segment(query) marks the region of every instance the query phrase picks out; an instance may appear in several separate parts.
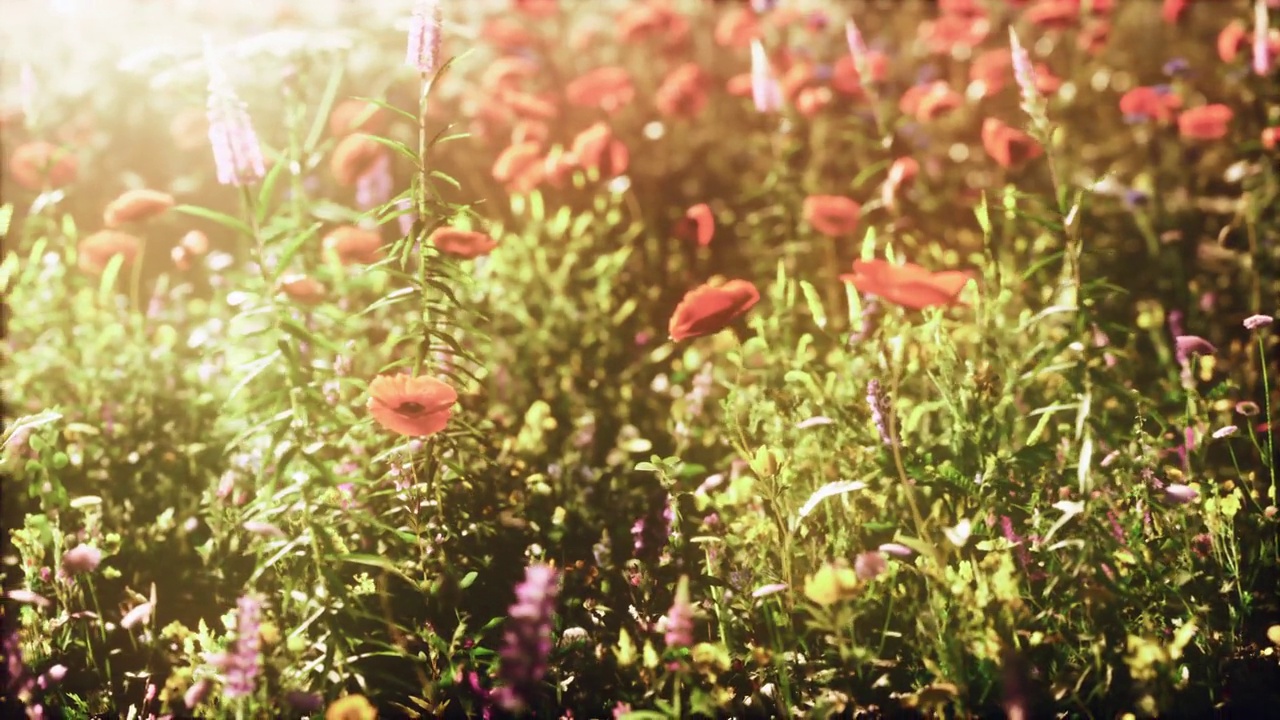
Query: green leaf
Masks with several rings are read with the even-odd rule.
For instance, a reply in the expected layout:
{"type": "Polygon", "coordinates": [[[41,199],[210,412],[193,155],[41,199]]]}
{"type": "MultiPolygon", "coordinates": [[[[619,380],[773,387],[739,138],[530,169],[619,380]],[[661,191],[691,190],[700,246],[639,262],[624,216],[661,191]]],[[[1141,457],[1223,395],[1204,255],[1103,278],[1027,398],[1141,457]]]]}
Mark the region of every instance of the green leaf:
{"type": "Polygon", "coordinates": [[[14,207],[12,203],[6,203],[0,207],[0,236],[7,236],[11,223],[14,212],[14,207]]]}
{"type": "Polygon", "coordinates": [[[122,268],[124,260],[124,255],[118,254],[111,258],[102,275],[99,283],[98,292],[98,299],[101,304],[106,305],[109,303],[114,293],[115,285],[118,276],[122,268]]]}
{"type": "Polygon", "coordinates": [[[478,573],[475,571],[471,571],[464,576],[459,583],[459,589],[466,589],[470,587],[478,577],[478,573]]]}
{"type": "Polygon", "coordinates": [[[814,318],[815,322],[819,328],[825,329],[827,325],[827,318],[818,291],[810,282],[802,280],[800,286],[803,293],[809,309],[814,318]]]}
{"type": "Polygon", "coordinates": [[[340,562],[352,563],[381,569],[397,576],[412,584],[417,584],[410,578],[388,558],[377,555],[353,553],[337,555],[334,559],[340,562]]]}
{"type": "Polygon", "coordinates": [[[251,363],[247,367],[248,371],[232,389],[227,397],[228,402],[233,399],[250,383],[277,359],[281,357],[282,354],[280,350],[276,350],[271,353],[251,363]]]}
{"type": "Polygon", "coordinates": [[[416,165],[418,162],[418,157],[416,152],[400,141],[376,135],[366,133],[365,136],[370,139],[389,148],[409,160],[416,165]]]}
{"type": "Polygon", "coordinates": [[[221,212],[198,206],[185,204],[173,206],[172,211],[209,220],[229,229],[247,236],[252,237],[254,232],[248,224],[236,218],[221,212]]]}

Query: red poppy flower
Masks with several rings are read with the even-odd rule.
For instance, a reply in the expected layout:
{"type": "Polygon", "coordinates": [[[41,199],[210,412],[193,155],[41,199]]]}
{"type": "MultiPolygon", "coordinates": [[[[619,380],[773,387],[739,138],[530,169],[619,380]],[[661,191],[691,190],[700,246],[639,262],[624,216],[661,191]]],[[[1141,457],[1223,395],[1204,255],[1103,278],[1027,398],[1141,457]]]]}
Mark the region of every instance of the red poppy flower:
{"type": "Polygon", "coordinates": [[[323,241],[324,248],[339,260],[342,265],[365,264],[373,264],[382,259],[382,240],[377,232],[350,225],[337,227],[326,235],[323,241]]]}
{"type": "Polygon", "coordinates": [[[687,18],[673,8],[667,0],[651,0],[647,2],[638,2],[623,8],[617,19],[617,29],[619,38],[625,43],[639,43],[651,38],[660,38],[667,49],[673,49],[684,44],[688,39],[690,28],[687,18]]]}
{"type": "Polygon", "coordinates": [[[553,16],[559,11],[558,0],[512,0],[513,5],[515,10],[529,16],[537,18],[544,18],[553,16]]]}
{"type": "Polygon", "coordinates": [[[108,204],[104,211],[104,223],[109,228],[117,228],[126,223],[142,221],[161,214],[174,206],[175,200],[170,194],[145,188],[127,191],[108,204]]]}
{"type": "Polygon", "coordinates": [[[141,241],[135,236],[115,230],[103,230],[94,233],[81,240],[77,249],[77,265],[81,270],[96,275],[103,273],[112,259],[118,255],[124,256],[122,267],[130,267],[135,260],[141,248],[141,241]]]}
{"type": "Polygon", "coordinates": [[[726,92],[731,95],[737,97],[751,97],[753,92],[753,80],[750,73],[741,73],[730,78],[726,83],[726,92]]]}
{"type": "Polygon", "coordinates": [[[1165,22],[1169,24],[1177,24],[1190,3],[1190,0],[1164,0],[1162,7],[1162,17],[1165,22]]]}
{"type": "Polygon", "coordinates": [[[1105,48],[1110,36],[1111,24],[1109,20],[1099,20],[1085,24],[1077,36],[1077,45],[1081,50],[1094,55],[1101,53],[1105,48]]]}
{"type": "Polygon", "coordinates": [[[389,119],[386,110],[377,104],[368,101],[356,99],[347,99],[335,105],[328,120],[331,134],[336,137],[358,132],[379,135],[385,131],[389,123],[389,119]]]}
{"type": "Polygon", "coordinates": [[[361,133],[353,133],[342,138],[334,148],[330,164],[331,171],[339,185],[346,187],[354,186],[359,178],[379,161],[387,151],[386,147],[368,135],[361,133]]]}
{"type": "Polygon", "coordinates": [[[713,334],[727,327],[732,321],[746,312],[759,301],[761,295],[753,283],[735,278],[719,285],[705,284],[688,292],[677,306],[669,322],[669,339],[676,341],[713,334]]]}
{"type": "Polygon", "coordinates": [[[602,121],[587,128],[577,135],[572,144],[571,151],[584,169],[597,169],[602,177],[615,177],[624,174],[629,164],[629,153],[626,145],[616,138],[608,124],[602,121]]]}
{"type": "Polygon", "coordinates": [[[708,101],[707,88],[709,78],[697,63],[687,62],[678,67],[667,75],[655,93],[655,104],[661,114],[667,117],[695,117],[701,113],[708,101]]]}
{"type": "Polygon", "coordinates": [[[940,14],[954,16],[974,20],[986,17],[986,10],[978,0],[939,0],[938,7],[940,14]]]}
{"type": "Polygon", "coordinates": [[[37,140],[25,143],[16,147],[10,160],[10,170],[19,184],[31,190],[42,190],[47,182],[50,188],[59,188],[69,184],[76,179],[78,172],[78,161],[73,153],[46,141],[37,140]]]}
{"type": "Polygon", "coordinates": [[[779,88],[784,98],[790,103],[795,103],[801,91],[818,83],[816,64],[808,61],[800,60],[793,63],[781,76],[779,83],[779,88]]]}
{"type": "Polygon", "coordinates": [[[963,271],[951,271],[931,272],[920,266],[910,263],[896,265],[880,259],[868,261],[854,261],[852,274],[841,274],[840,279],[853,285],[860,292],[874,295],[894,304],[913,309],[950,305],[956,303],[960,294],[972,275],[963,271]]]}
{"type": "Polygon", "coordinates": [[[324,298],[326,290],[323,284],[308,276],[300,274],[293,274],[280,279],[279,287],[280,291],[293,300],[304,305],[315,305],[320,303],[324,298]]]}
{"type": "Polygon", "coordinates": [[[1077,0],[1041,0],[1025,10],[1023,16],[1029,23],[1043,30],[1065,30],[1073,27],[1080,21],[1080,7],[1077,0]]]}
{"type": "Polygon", "coordinates": [[[803,215],[806,222],[818,232],[831,237],[839,237],[852,233],[857,227],[860,217],[860,205],[855,201],[845,196],[821,195],[811,195],[803,202],[803,215]]]}
{"type": "MultiPolygon", "coordinates": [[[[860,76],[855,62],[851,55],[844,54],[833,64],[830,85],[836,91],[846,95],[859,96],[863,93],[863,80],[860,76]]],[[[888,56],[878,51],[868,51],[866,58],[871,82],[876,83],[883,82],[888,76],[888,56]]]]}
{"type": "Polygon", "coordinates": [[[500,50],[505,51],[515,51],[534,44],[534,37],[524,24],[516,20],[503,17],[495,17],[486,21],[481,29],[481,37],[500,50]]]}
{"type": "Polygon", "coordinates": [[[1163,123],[1171,121],[1176,113],[1181,108],[1182,100],[1177,94],[1160,88],[1149,86],[1144,86],[1131,89],[1122,96],[1119,102],[1121,112],[1126,116],[1132,118],[1151,118],[1163,123]]]}
{"type": "Polygon", "coordinates": [[[986,17],[971,18],[959,15],[943,15],[935,20],[923,23],[919,27],[919,33],[931,53],[944,55],[951,54],[956,48],[973,48],[979,46],[989,34],[990,24],[986,17]]]}
{"type": "Polygon", "coordinates": [[[984,122],[981,133],[983,145],[988,155],[1004,168],[1014,168],[1043,154],[1043,149],[1030,135],[995,118],[987,118],[984,122]]]}
{"type": "Polygon", "coordinates": [[[566,97],[569,103],[580,107],[598,108],[609,114],[613,114],[634,100],[635,90],[630,74],[625,68],[617,66],[608,66],[595,69],[569,82],[566,88],[566,97]]]}
{"type": "Polygon", "coordinates": [[[1008,49],[1002,48],[995,48],[984,51],[973,59],[969,72],[970,81],[980,88],[979,96],[985,98],[997,95],[1008,83],[1012,78],[1012,56],[1008,49]]]}
{"type": "Polygon", "coordinates": [[[515,90],[506,90],[501,92],[498,98],[513,114],[522,119],[551,120],[557,117],[559,109],[550,99],[515,90]]]}
{"type": "Polygon", "coordinates": [[[415,437],[428,436],[442,431],[447,425],[458,397],[457,391],[443,381],[427,376],[412,376],[400,374],[377,376],[368,387],[369,396],[366,407],[376,422],[384,428],[401,435],[415,437]]]}
{"type": "Polygon", "coordinates": [[[760,36],[760,30],[757,16],[754,11],[747,7],[738,7],[729,11],[720,18],[714,29],[714,37],[717,44],[723,47],[744,48],[749,46],[752,41],[760,36]]]}
{"type": "Polygon", "coordinates": [[[542,167],[543,177],[552,187],[561,188],[572,176],[573,172],[581,166],[577,156],[564,147],[558,145],[549,150],[543,161],[542,167]]]}
{"type": "Polygon", "coordinates": [[[429,242],[442,252],[448,254],[467,259],[473,259],[480,256],[489,254],[498,244],[492,237],[485,233],[448,227],[439,227],[429,236],[429,242]]]}
{"type": "Polygon", "coordinates": [[[1261,134],[1261,142],[1264,147],[1269,150],[1275,149],[1280,139],[1280,127],[1270,127],[1264,129],[1261,134]]]}
{"type": "Polygon", "coordinates": [[[1214,140],[1224,138],[1227,134],[1234,114],[1231,108],[1222,104],[1211,104],[1186,110],[1178,118],[1179,134],[1184,138],[1194,140],[1214,140]]]}
{"type": "Polygon", "coordinates": [[[705,246],[709,245],[714,236],[715,228],[714,216],[708,204],[700,203],[689,208],[677,224],[676,229],[676,235],[682,239],[696,241],[699,246],[705,246]]]}
{"type": "Polygon", "coordinates": [[[900,111],[922,122],[935,119],[956,109],[963,104],[963,96],[951,89],[947,82],[939,80],[913,86],[903,93],[899,102],[900,111]]]}
{"type": "MultiPolygon", "coordinates": [[[[1238,60],[1247,48],[1248,56],[1252,58],[1253,30],[1246,27],[1242,21],[1234,20],[1220,32],[1217,41],[1217,49],[1220,59],[1225,63],[1233,63],[1238,60]]],[[[1280,53],[1280,30],[1270,29],[1268,35],[1268,50],[1272,58],[1280,53]]]]}
{"type": "Polygon", "coordinates": [[[528,193],[540,184],[544,177],[541,144],[534,142],[523,142],[509,146],[503,150],[496,160],[492,170],[493,178],[504,185],[508,191],[519,194],[528,193]]]}

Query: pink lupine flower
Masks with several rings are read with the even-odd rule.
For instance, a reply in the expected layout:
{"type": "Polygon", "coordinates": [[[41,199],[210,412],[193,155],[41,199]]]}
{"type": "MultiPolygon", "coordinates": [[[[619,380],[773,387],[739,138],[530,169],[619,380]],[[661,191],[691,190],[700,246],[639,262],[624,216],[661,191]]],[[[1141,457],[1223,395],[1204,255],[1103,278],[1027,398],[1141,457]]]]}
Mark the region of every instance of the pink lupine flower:
{"type": "Polygon", "coordinates": [[[750,74],[753,103],[758,112],[765,113],[776,112],[781,109],[781,91],[779,83],[772,69],[762,44],[757,40],[753,40],[751,47],[751,70],[750,74]]]}
{"type": "Polygon", "coordinates": [[[417,69],[421,74],[426,75],[434,71],[438,65],[440,56],[442,13],[440,0],[417,0],[414,9],[408,37],[406,64],[417,69]]]}
{"type": "Polygon", "coordinates": [[[225,185],[241,186],[260,179],[265,175],[265,163],[259,141],[247,111],[247,106],[239,99],[223,69],[217,64],[211,40],[205,39],[205,60],[209,75],[208,90],[208,105],[209,137],[214,156],[218,182],[225,185]]]}

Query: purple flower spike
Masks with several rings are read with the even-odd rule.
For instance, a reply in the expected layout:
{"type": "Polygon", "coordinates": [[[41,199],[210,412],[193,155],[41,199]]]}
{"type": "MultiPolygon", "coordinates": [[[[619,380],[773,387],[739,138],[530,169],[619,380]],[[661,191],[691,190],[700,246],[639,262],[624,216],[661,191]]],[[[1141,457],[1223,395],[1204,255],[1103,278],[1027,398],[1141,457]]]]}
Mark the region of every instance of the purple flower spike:
{"type": "Polygon", "coordinates": [[[440,0],[418,0],[415,5],[409,32],[406,56],[406,64],[417,69],[423,76],[434,71],[438,65],[440,56],[442,13],[440,0]]]}
{"type": "Polygon", "coordinates": [[[247,111],[247,106],[239,99],[225,73],[216,61],[211,40],[205,39],[205,61],[209,73],[208,102],[209,137],[214,156],[218,183],[239,186],[259,180],[265,176],[265,163],[259,141],[247,111]]]}
{"type": "Polygon", "coordinates": [[[526,568],[525,580],[515,588],[517,600],[510,608],[498,673],[502,685],[492,695],[499,706],[510,712],[519,713],[527,709],[547,671],[548,656],[553,645],[552,626],[559,587],[559,573],[548,565],[536,564],[526,568]]]}

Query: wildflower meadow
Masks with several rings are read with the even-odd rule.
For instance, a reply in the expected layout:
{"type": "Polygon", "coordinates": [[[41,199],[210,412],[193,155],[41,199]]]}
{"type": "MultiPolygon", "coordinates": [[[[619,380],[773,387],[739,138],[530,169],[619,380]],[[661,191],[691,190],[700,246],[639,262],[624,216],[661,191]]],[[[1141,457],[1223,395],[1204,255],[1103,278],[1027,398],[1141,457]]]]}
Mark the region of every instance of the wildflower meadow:
{"type": "Polygon", "coordinates": [[[1280,718],[1280,437],[1280,0],[6,0],[0,4],[0,199],[3,421],[2,718],[1010,718],[1280,718]]]}

